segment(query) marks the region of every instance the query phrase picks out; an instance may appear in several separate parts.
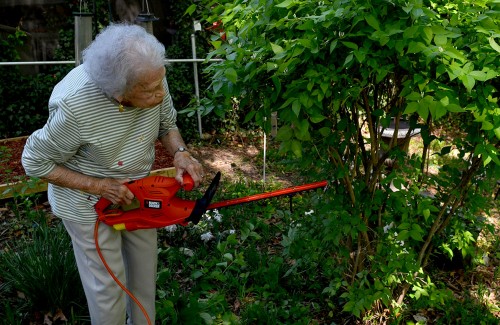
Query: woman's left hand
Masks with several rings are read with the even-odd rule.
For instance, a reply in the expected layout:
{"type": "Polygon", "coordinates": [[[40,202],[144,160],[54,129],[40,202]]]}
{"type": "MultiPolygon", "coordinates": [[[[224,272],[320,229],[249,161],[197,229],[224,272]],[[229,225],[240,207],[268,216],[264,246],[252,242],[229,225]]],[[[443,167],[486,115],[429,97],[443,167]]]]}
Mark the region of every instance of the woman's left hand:
{"type": "Polygon", "coordinates": [[[177,171],[175,178],[182,186],[183,184],[183,174],[187,172],[191,177],[194,181],[195,187],[199,186],[204,176],[203,168],[199,161],[192,157],[190,153],[185,151],[186,152],[178,152],[174,155],[174,159],[173,164],[177,171]]]}

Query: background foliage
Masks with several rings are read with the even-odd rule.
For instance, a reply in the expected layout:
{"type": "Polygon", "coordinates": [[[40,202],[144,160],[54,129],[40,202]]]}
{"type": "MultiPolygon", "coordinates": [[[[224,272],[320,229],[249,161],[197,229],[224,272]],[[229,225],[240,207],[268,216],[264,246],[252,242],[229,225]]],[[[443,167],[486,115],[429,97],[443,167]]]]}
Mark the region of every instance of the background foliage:
{"type": "MultiPolygon", "coordinates": [[[[38,128],[42,127],[46,120],[48,99],[55,84],[60,81],[73,66],[69,65],[41,65],[33,72],[28,72],[18,66],[0,66],[0,105],[4,108],[0,112],[0,120],[8,122],[0,124],[0,137],[5,138],[28,135],[38,128]]],[[[193,20],[184,14],[190,4],[186,2],[179,3],[171,1],[162,5],[166,16],[158,22],[157,28],[165,29],[168,24],[174,24],[176,28],[174,37],[166,44],[167,58],[174,59],[188,59],[192,57],[191,38],[193,31],[193,20]]],[[[193,63],[171,63],[167,71],[167,77],[176,107],[179,111],[190,105],[195,105],[193,67],[193,63]]],[[[15,62],[20,60],[20,52],[30,44],[28,34],[18,27],[15,32],[0,39],[0,60],[4,62],[15,62]]],[[[58,33],[58,47],[55,51],[52,60],[74,60],[74,20],[73,16],[68,16],[58,33]]],[[[93,35],[116,18],[110,11],[109,2],[104,0],[91,1],[83,2],[82,12],[94,12],[93,21],[93,35]]],[[[198,138],[198,129],[196,117],[180,114],[179,123],[187,140],[198,138]]],[[[208,51],[211,46],[207,39],[209,32],[204,31],[196,33],[197,58],[205,58],[208,51]]],[[[208,131],[220,128],[222,122],[220,118],[216,116],[203,118],[204,129],[208,131]]],[[[68,12],[80,11],[79,2],[68,0],[65,5],[68,12]]],[[[200,74],[199,79],[201,96],[204,97],[204,93],[208,86],[205,78],[200,74]]],[[[193,16],[201,13],[193,11],[193,16]]],[[[203,65],[198,64],[201,71],[203,65]]]]}

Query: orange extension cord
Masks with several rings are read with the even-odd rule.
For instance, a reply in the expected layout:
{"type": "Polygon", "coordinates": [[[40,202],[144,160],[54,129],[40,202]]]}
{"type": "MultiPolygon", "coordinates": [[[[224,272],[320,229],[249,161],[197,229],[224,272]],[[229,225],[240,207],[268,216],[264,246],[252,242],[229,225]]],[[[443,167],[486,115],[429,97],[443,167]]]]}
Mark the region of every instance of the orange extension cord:
{"type": "Polygon", "coordinates": [[[98,243],[98,230],[100,221],[97,219],[95,224],[94,231],[94,237],[96,249],[99,256],[102,262],[106,269],[113,279],[130,298],[135,302],[142,312],[147,321],[148,325],[152,325],[151,321],[145,309],[139,301],[121,282],[115,275],[105,260],[98,243]]]}

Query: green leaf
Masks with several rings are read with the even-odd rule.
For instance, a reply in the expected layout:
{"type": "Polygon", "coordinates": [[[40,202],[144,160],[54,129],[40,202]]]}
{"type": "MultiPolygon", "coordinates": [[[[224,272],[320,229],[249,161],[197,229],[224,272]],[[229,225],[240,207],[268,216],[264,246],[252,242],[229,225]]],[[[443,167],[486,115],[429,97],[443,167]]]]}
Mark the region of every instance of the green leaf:
{"type": "Polygon", "coordinates": [[[237,74],[236,70],[232,68],[227,68],[224,73],[227,79],[229,79],[231,82],[236,83],[237,81],[237,74]]]}
{"type": "Polygon", "coordinates": [[[441,98],[440,103],[444,106],[450,105],[449,104],[449,100],[448,96],[444,96],[446,97],[441,98]]]}
{"type": "Polygon", "coordinates": [[[403,230],[407,230],[411,228],[411,224],[407,222],[404,222],[400,224],[397,228],[403,230]]]}
{"type": "Polygon", "coordinates": [[[311,20],[307,20],[306,22],[302,24],[297,26],[296,29],[301,30],[310,30],[314,29],[315,25],[313,21],[311,20]]]}
{"type": "Polygon", "coordinates": [[[310,118],[313,123],[318,123],[324,120],[326,117],[320,114],[315,114],[317,115],[312,115],[310,118]]]}
{"type": "Polygon", "coordinates": [[[407,99],[413,101],[417,101],[421,99],[422,97],[420,93],[416,92],[413,92],[411,93],[405,97],[407,99]]]}
{"type": "Polygon", "coordinates": [[[311,40],[307,39],[300,39],[299,38],[298,43],[304,47],[309,49],[313,47],[312,46],[311,40]]]}
{"type": "Polygon", "coordinates": [[[494,126],[492,123],[486,120],[482,122],[482,126],[481,129],[484,130],[493,130],[494,126]]]}
{"type": "Polygon", "coordinates": [[[500,53],[500,46],[495,40],[492,35],[489,39],[489,43],[492,48],[496,51],[500,53]]]}
{"type": "Polygon", "coordinates": [[[267,72],[274,70],[275,70],[279,67],[278,64],[277,64],[273,62],[267,62],[266,64],[267,72]]]}
{"type": "Polygon", "coordinates": [[[466,61],[466,57],[464,56],[462,52],[450,46],[447,46],[445,51],[442,52],[443,54],[448,56],[451,58],[459,60],[462,62],[464,62],[466,61]]]}
{"type": "Polygon", "coordinates": [[[423,30],[423,34],[422,36],[424,40],[427,44],[430,44],[432,40],[433,36],[433,33],[432,28],[426,26],[423,30]]]}
{"type": "Polygon", "coordinates": [[[355,304],[355,302],[353,301],[349,301],[344,305],[343,310],[343,311],[348,312],[352,312],[353,308],[355,304]]]}
{"type": "Polygon", "coordinates": [[[302,156],[302,144],[301,142],[296,140],[292,140],[291,145],[291,150],[293,153],[297,158],[301,158],[302,156]]]}
{"type": "Polygon", "coordinates": [[[433,103],[435,106],[435,120],[437,120],[446,115],[447,111],[446,107],[445,107],[439,102],[433,102],[433,103]]]}
{"type": "Polygon", "coordinates": [[[413,224],[410,233],[411,238],[418,241],[423,241],[422,234],[424,232],[421,227],[417,224],[413,224]]]}
{"type": "Polygon", "coordinates": [[[447,39],[446,35],[439,34],[434,36],[434,41],[437,46],[443,46],[447,44],[447,39]]]}
{"type": "Polygon", "coordinates": [[[196,9],[197,7],[197,5],[195,4],[193,4],[189,6],[186,10],[184,14],[184,15],[188,14],[186,15],[192,15],[196,9]]]}
{"type": "Polygon", "coordinates": [[[500,127],[496,127],[498,128],[494,129],[495,136],[496,136],[499,141],[500,139],[500,127]]]}
{"type": "Polygon", "coordinates": [[[341,43],[343,44],[347,47],[351,49],[357,50],[358,49],[358,45],[352,42],[344,41],[341,43]]]}
{"type": "Polygon", "coordinates": [[[197,279],[201,277],[202,275],[203,277],[203,272],[199,270],[195,270],[191,275],[191,276],[193,279],[197,279]]]}
{"type": "Polygon", "coordinates": [[[430,210],[428,209],[424,209],[423,211],[423,215],[426,221],[427,221],[428,217],[429,219],[430,214],[430,210]]]}
{"type": "Polygon", "coordinates": [[[417,111],[419,107],[420,106],[418,102],[409,102],[404,112],[404,114],[411,114],[417,111]]]}
{"type": "Polygon", "coordinates": [[[456,113],[465,112],[465,110],[460,106],[456,104],[450,104],[446,106],[446,109],[450,112],[456,113]]]}
{"type": "Polygon", "coordinates": [[[217,49],[222,45],[222,41],[214,40],[216,41],[212,41],[210,42],[215,49],[217,49]]]}
{"type": "Polygon", "coordinates": [[[310,141],[311,137],[310,136],[309,129],[310,125],[308,121],[304,119],[305,120],[301,120],[296,123],[295,124],[294,132],[295,136],[298,140],[305,141],[310,141]]]}
{"type": "Polygon", "coordinates": [[[403,241],[409,238],[410,236],[410,232],[407,230],[403,230],[398,234],[397,239],[397,240],[402,241],[403,241]]]}
{"type": "Polygon", "coordinates": [[[363,63],[364,59],[365,59],[366,53],[362,52],[364,51],[355,50],[354,53],[355,56],[359,63],[363,63]]]}
{"type": "Polygon", "coordinates": [[[353,53],[350,53],[346,58],[344,64],[345,67],[347,65],[352,61],[353,57],[353,53]]]}
{"type": "Polygon", "coordinates": [[[407,52],[410,53],[418,53],[422,51],[427,48],[426,47],[424,43],[418,42],[413,41],[409,43],[407,52]]]}
{"type": "Polygon", "coordinates": [[[463,84],[466,88],[468,92],[471,92],[475,85],[475,80],[472,76],[468,75],[464,75],[459,77],[463,84]]]}
{"type": "Polygon", "coordinates": [[[283,8],[288,8],[292,6],[293,6],[295,1],[293,0],[286,0],[281,3],[277,4],[276,7],[283,8]]]}
{"type": "Polygon", "coordinates": [[[475,147],[474,154],[479,156],[480,155],[483,161],[483,166],[489,165],[488,164],[492,161],[493,161],[498,165],[500,165],[500,160],[498,157],[498,153],[496,149],[493,145],[489,144],[479,144],[475,147]]]}
{"type": "Polygon", "coordinates": [[[224,85],[222,81],[218,80],[220,81],[214,81],[213,86],[214,93],[217,94],[219,91],[223,86],[224,85]]]}
{"type": "Polygon", "coordinates": [[[380,26],[378,21],[373,15],[369,15],[365,17],[366,22],[373,28],[378,31],[379,29],[380,31],[380,26]]]}
{"type": "MultiPolygon", "coordinates": [[[[324,137],[326,137],[330,135],[331,133],[331,129],[327,127],[321,127],[323,128],[319,129],[319,133],[324,137]]],[[[500,127],[499,129],[499,136],[500,134],[500,127]]]]}
{"type": "Polygon", "coordinates": [[[285,126],[280,127],[277,133],[276,139],[279,141],[288,141],[292,138],[293,134],[293,132],[292,128],[288,125],[283,125],[285,126]]]}
{"type": "Polygon", "coordinates": [[[330,53],[332,53],[336,47],[338,43],[338,41],[337,40],[333,40],[330,45],[330,53]]]}
{"type": "Polygon", "coordinates": [[[294,102],[293,100],[292,106],[292,110],[295,114],[298,117],[300,113],[301,105],[300,101],[299,100],[295,100],[294,102]]]}
{"type": "Polygon", "coordinates": [[[244,122],[243,123],[245,124],[252,120],[255,116],[257,112],[255,111],[251,111],[247,113],[244,119],[244,122]]]}
{"type": "Polygon", "coordinates": [[[272,51],[276,54],[282,53],[285,50],[280,46],[271,42],[270,44],[271,44],[272,51]]]}
{"type": "Polygon", "coordinates": [[[275,87],[275,93],[278,94],[281,92],[281,83],[280,79],[275,76],[274,75],[271,79],[275,87]]]}
{"type": "Polygon", "coordinates": [[[429,113],[429,106],[428,104],[420,103],[419,108],[418,106],[417,112],[419,115],[423,120],[427,120],[429,113]]]}

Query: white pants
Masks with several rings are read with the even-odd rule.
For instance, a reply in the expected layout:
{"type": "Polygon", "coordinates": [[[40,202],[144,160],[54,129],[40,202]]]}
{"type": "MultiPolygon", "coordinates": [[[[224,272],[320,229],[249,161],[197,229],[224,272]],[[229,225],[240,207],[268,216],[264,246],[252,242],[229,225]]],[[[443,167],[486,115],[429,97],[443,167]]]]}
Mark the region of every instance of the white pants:
{"type": "MultiPolygon", "coordinates": [[[[64,225],[72,240],[74,252],[79,272],[87,300],[92,324],[97,325],[124,325],[128,314],[127,324],[147,324],[145,317],[135,302],[131,300],[113,279],[104,266],[97,253],[94,238],[94,224],[81,224],[64,220],[64,225]]],[[[130,232],[124,230],[118,231],[100,222],[98,237],[99,245],[105,260],[115,275],[139,301],[147,312],[152,324],[155,322],[155,301],[157,258],[157,229],[138,230],[130,232]]]]}

